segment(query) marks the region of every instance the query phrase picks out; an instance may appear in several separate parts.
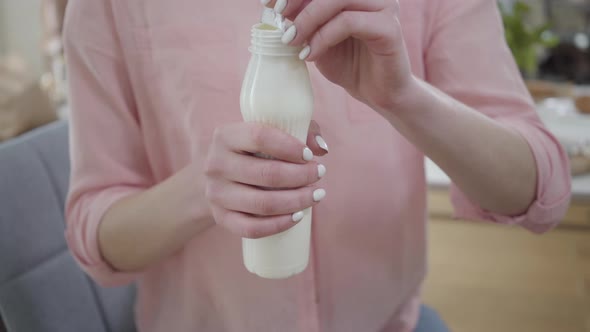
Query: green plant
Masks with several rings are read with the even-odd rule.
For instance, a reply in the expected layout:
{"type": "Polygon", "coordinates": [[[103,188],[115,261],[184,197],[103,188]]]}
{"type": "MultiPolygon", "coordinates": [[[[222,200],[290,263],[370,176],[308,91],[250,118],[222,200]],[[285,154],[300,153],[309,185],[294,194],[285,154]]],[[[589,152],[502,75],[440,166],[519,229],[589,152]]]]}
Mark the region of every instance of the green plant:
{"type": "Polygon", "coordinates": [[[556,46],[559,42],[558,38],[551,33],[549,23],[534,27],[529,26],[525,22],[528,15],[531,9],[527,4],[519,0],[514,3],[512,10],[508,10],[504,5],[500,4],[500,8],[502,15],[507,43],[511,50],[522,73],[527,76],[534,76],[537,70],[538,64],[537,52],[539,47],[551,48],[556,46]]]}

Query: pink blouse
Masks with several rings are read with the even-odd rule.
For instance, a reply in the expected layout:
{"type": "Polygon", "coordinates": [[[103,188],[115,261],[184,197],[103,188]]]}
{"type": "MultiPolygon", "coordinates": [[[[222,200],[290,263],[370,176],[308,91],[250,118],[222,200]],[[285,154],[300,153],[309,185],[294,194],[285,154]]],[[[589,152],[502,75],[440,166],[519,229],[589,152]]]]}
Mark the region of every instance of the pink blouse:
{"type": "MultiPolygon", "coordinates": [[[[414,329],[418,314],[420,289],[426,273],[426,185],[423,155],[380,116],[325,79],[310,65],[316,103],[315,114],[331,152],[322,160],[329,172],[322,182],[329,196],[314,209],[311,264],[304,273],[286,280],[265,280],[248,273],[242,263],[240,238],[213,224],[185,245],[178,253],[141,272],[129,274],[114,271],[102,258],[97,243],[97,229],[104,213],[115,201],[159,183],[191,162],[204,163],[213,128],[228,122],[240,121],[239,92],[247,63],[250,27],[260,19],[261,7],[257,0],[112,0],[90,1],[72,0],[69,5],[65,27],[65,39],[71,94],[71,186],[67,206],[67,242],[82,268],[103,285],[111,286],[137,282],[139,290],[136,312],[139,332],[173,331],[234,332],[261,331],[408,332],[414,329]]],[[[527,213],[514,217],[487,212],[475,205],[455,187],[451,192],[459,218],[481,219],[504,224],[518,224],[534,232],[544,232],[555,226],[566,211],[571,191],[567,157],[553,136],[543,127],[504,40],[495,0],[401,0],[401,20],[414,74],[475,109],[520,132],[531,146],[538,167],[538,190],[536,200],[527,213]]]]}

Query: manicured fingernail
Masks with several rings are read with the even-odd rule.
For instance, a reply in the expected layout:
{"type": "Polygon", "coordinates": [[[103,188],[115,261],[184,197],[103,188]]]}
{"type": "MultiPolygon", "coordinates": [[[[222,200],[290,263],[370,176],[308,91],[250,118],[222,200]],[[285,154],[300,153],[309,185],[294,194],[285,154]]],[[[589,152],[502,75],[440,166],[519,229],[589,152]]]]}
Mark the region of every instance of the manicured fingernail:
{"type": "Polygon", "coordinates": [[[326,174],[326,167],[324,165],[320,164],[317,166],[318,170],[318,177],[321,178],[326,174]]]}
{"type": "Polygon", "coordinates": [[[275,5],[274,10],[276,13],[281,14],[285,9],[287,5],[287,0],[278,0],[275,5]]]}
{"type": "Polygon", "coordinates": [[[304,47],[299,54],[299,58],[300,60],[304,60],[310,55],[311,51],[311,49],[309,45],[308,45],[304,47]]]}
{"type": "Polygon", "coordinates": [[[316,189],[313,193],[313,198],[314,202],[318,202],[322,200],[326,195],[326,191],[323,189],[316,189]]]}
{"type": "Polygon", "coordinates": [[[270,3],[271,0],[260,0],[261,4],[265,6],[269,3],[270,3]]]}
{"type": "Polygon", "coordinates": [[[325,141],[322,136],[319,135],[315,137],[316,143],[317,141],[318,146],[327,152],[329,152],[328,146],[326,142],[325,141]]]}
{"type": "Polygon", "coordinates": [[[292,215],[292,221],[296,223],[299,222],[303,219],[304,215],[304,211],[300,211],[295,213],[292,215]]]}
{"type": "Polygon", "coordinates": [[[281,39],[282,43],[285,44],[289,44],[295,38],[297,31],[296,26],[294,25],[290,26],[283,35],[281,39]]]}
{"type": "Polygon", "coordinates": [[[307,147],[303,150],[303,159],[306,161],[310,161],[312,160],[314,156],[312,151],[307,147]]]}

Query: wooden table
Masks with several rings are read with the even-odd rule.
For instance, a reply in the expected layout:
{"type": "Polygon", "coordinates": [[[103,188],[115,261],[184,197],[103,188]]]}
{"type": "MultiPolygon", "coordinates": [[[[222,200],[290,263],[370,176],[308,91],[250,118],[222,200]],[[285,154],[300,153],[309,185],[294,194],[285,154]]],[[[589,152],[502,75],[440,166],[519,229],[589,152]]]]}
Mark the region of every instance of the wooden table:
{"type": "Polygon", "coordinates": [[[590,332],[590,231],[584,231],[560,228],[540,236],[532,234],[519,227],[511,227],[486,223],[432,219],[429,228],[429,273],[423,292],[424,302],[438,310],[453,332],[590,332]]]}

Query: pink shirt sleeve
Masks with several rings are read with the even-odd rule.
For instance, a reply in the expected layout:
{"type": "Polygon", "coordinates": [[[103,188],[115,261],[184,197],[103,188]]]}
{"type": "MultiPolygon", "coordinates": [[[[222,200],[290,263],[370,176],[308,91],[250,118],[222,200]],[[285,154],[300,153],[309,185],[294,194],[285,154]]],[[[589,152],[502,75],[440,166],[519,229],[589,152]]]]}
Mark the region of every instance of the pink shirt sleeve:
{"type": "Polygon", "coordinates": [[[66,238],[71,251],[83,269],[102,285],[109,286],[123,285],[134,280],[135,275],[116,272],[102,259],[97,240],[99,223],[110,206],[120,199],[143,190],[151,185],[151,175],[134,106],[133,95],[110,9],[110,1],[74,1],[69,5],[64,30],[64,39],[69,79],[71,116],[70,121],[71,177],[70,189],[66,205],[66,238]]]}
{"type": "Polygon", "coordinates": [[[425,55],[427,81],[458,100],[496,120],[500,123],[522,135],[528,143],[533,153],[538,173],[536,199],[527,211],[519,216],[507,216],[486,211],[470,201],[456,186],[452,185],[451,196],[457,218],[486,220],[504,224],[519,224],[534,232],[544,232],[557,225],[566,213],[571,193],[571,185],[568,157],[553,135],[546,130],[536,113],[532,99],[526,88],[504,38],[504,33],[496,1],[484,0],[448,0],[436,2],[437,9],[425,55]]]}

